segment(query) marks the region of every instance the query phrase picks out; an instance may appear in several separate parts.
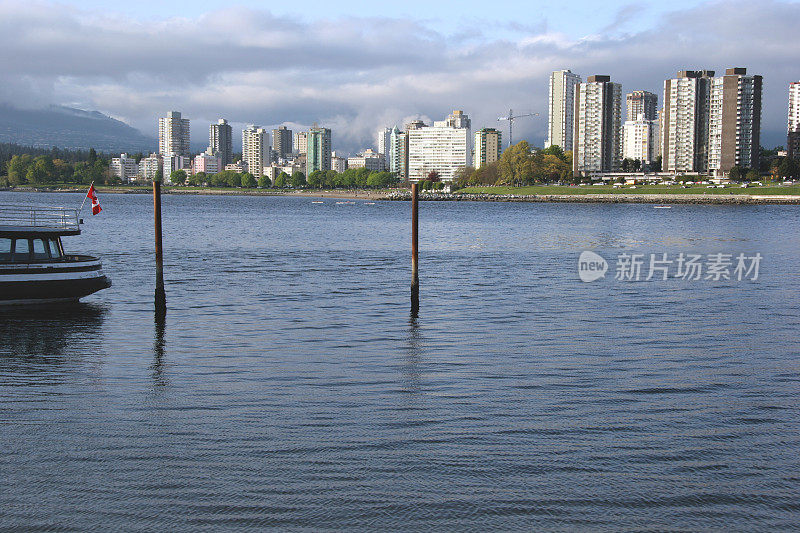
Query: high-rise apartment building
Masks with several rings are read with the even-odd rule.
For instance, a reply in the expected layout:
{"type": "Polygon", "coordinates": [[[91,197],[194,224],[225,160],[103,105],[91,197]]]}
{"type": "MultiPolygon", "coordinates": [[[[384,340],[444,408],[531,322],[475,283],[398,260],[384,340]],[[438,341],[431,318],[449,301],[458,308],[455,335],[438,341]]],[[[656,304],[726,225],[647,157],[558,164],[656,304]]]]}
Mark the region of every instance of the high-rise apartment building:
{"type": "Polygon", "coordinates": [[[726,174],[735,166],[758,169],[760,153],[760,138],[762,79],[761,75],[747,75],[746,68],[728,68],[724,76],[713,78],[710,93],[708,140],[708,170],[713,171],[715,175],[726,174]]]}
{"type": "Polygon", "coordinates": [[[401,132],[395,125],[391,130],[388,151],[387,167],[388,171],[393,173],[400,177],[405,177],[405,133],[401,132]]]}
{"type": "Polygon", "coordinates": [[[502,138],[502,133],[498,130],[494,128],[484,128],[475,132],[473,165],[476,169],[488,164],[499,160],[501,154],[502,138]]]}
{"type": "Polygon", "coordinates": [[[279,126],[278,128],[272,130],[272,135],[273,149],[276,153],[278,158],[285,159],[291,155],[293,150],[293,139],[292,130],[290,130],[285,126],[279,126]]]}
{"type": "Polygon", "coordinates": [[[788,120],[787,151],[789,157],[795,158],[800,157],[800,82],[792,82],[789,87],[788,120]]]}
{"type": "Polygon", "coordinates": [[[549,104],[548,135],[545,147],[556,145],[566,151],[572,149],[573,143],[574,113],[574,96],[576,86],[582,81],[580,76],[567,70],[552,71],[549,82],[549,104]]]}
{"type": "Polygon", "coordinates": [[[232,128],[225,119],[220,118],[216,124],[211,124],[209,128],[209,146],[207,152],[208,154],[218,158],[222,161],[222,167],[232,162],[233,158],[232,135],[232,128]]]}
{"type": "Polygon", "coordinates": [[[451,181],[455,176],[456,171],[467,166],[471,152],[471,137],[470,132],[471,122],[468,116],[461,111],[456,110],[443,121],[436,121],[433,126],[425,126],[419,127],[414,122],[407,127],[408,178],[412,181],[419,181],[427,178],[434,170],[442,181],[451,181]]]}
{"type": "Polygon", "coordinates": [[[627,114],[627,121],[638,121],[641,114],[645,120],[657,120],[657,96],[651,92],[640,90],[626,94],[627,114]]]}
{"type": "Polygon", "coordinates": [[[307,177],[313,172],[319,170],[325,171],[331,169],[331,154],[332,150],[331,135],[331,130],[327,128],[322,128],[315,125],[307,133],[306,170],[307,177]]]}
{"type": "Polygon", "coordinates": [[[302,131],[304,132],[298,132],[294,134],[294,149],[298,154],[303,155],[307,153],[307,146],[308,132],[302,131]]]}
{"type": "Polygon", "coordinates": [[[710,92],[714,71],[707,70],[697,71],[678,71],[676,78],[665,80],[662,112],[660,117],[662,170],[670,172],[702,172],[708,170],[708,140],[710,92]]]}
{"type": "Polygon", "coordinates": [[[242,144],[243,148],[242,155],[242,160],[247,166],[247,172],[258,178],[262,176],[264,166],[269,166],[270,162],[269,153],[270,155],[269,135],[266,129],[253,125],[249,125],[243,131],[242,144]]]}
{"type": "Polygon", "coordinates": [[[377,133],[377,143],[378,153],[384,154],[385,162],[388,169],[390,162],[391,136],[392,132],[392,128],[386,128],[381,129],[377,133]]]}
{"type": "Polygon", "coordinates": [[[405,132],[403,136],[403,157],[401,178],[405,180],[409,180],[409,133],[410,131],[428,127],[422,120],[416,119],[405,125],[405,132]]]}
{"type": "Polygon", "coordinates": [[[190,153],[190,140],[189,119],[181,117],[181,113],[176,111],[170,111],[166,117],[161,117],[158,122],[159,130],[159,153],[163,155],[169,154],[189,157],[190,153]]]}
{"type": "Polygon", "coordinates": [[[621,144],[621,84],[610,82],[610,77],[606,75],[589,76],[586,82],[578,84],[575,93],[573,155],[573,171],[575,175],[584,175],[595,172],[610,172],[620,170],[621,144]]]}
{"type": "Polygon", "coordinates": [[[623,128],[623,150],[622,157],[634,160],[639,160],[645,165],[649,165],[654,161],[658,154],[657,142],[658,136],[658,124],[656,120],[648,120],[644,118],[644,114],[640,114],[637,120],[629,120],[624,123],[623,128]]]}

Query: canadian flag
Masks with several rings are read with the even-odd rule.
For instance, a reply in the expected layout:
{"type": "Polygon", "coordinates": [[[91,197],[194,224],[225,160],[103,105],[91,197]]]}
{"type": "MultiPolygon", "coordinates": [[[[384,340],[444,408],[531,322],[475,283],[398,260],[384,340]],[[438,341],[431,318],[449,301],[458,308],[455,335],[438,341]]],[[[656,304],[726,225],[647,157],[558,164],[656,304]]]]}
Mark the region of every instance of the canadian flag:
{"type": "Polygon", "coordinates": [[[102,211],[102,209],[99,203],[96,193],[92,184],[89,189],[87,194],[87,198],[91,199],[92,207],[92,215],[96,215],[102,211]]]}

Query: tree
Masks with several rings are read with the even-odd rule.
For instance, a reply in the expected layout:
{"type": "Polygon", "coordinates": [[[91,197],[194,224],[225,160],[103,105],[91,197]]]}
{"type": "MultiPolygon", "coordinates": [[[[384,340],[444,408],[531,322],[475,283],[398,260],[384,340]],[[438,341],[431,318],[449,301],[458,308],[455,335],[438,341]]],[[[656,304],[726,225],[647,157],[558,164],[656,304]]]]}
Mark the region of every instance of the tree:
{"type": "Polygon", "coordinates": [[[261,188],[268,188],[272,185],[271,181],[269,177],[265,175],[263,175],[259,177],[258,182],[258,187],[261,188]]]}
{"type": "Polygon", "coordinates": [[[440,181],[440,174],[435,170],[430,171],[427,176],[427,181],[431,182],[435,182],[440,181]]]}
{"type": "Polygon", "coordinates": [[[170,180],[172,184],[185,185],[187,177],[186,170],[178,169],[171,172],[170,176],[170,180]]]}
{"type": "Polygon", "coordinates": [[[650,170],[654,172],[661,172],[662,170],[662,156],[660,155],[655,158],[655,159],[650,165],[650,170]]]}
{"type": "Polygon", "coordinates": [[[281,172],[275,179],[273,185],[273,187],[278,188],[284,188],[286,185],[287,178],[289,177],[285,172],[281,172]]]}
{"type": "Polygon", "coordinates": [[[756,170],[752,169],[747,172],[745,179],[748,181],[758,181],[761,177],[759,172],[756,170]]]}
{"type": "Polygon", "coordinates": [[[42,184],[52,181],[55,169],[51,157],[42,155],[35,158],[32,164],[27,168],[26,177],[27,182],[34,184],[42,184]]]}
{"type": "Polygon", "coordinates": [[[554,156],[561,160],[566,162],[566,155],[560,146],[554,144],[543,150],[540,153],[545,156],[550,155],[554,156]]]}
{"type": "Polygon", "coordinates": [[[231,171],[226,178],[227,185],[231,187],[242,187],[242,174],[235,172],[231,171]]]}
{"type": "Polygon", "coordinates": [[[163,171],[160,169],[159,168],[156,172],[154,179],[155,182],[162,182],[163,180],[163,171]]]}
{"type": "Polygon", "coordinates": [[[550,182],[559,181],[564,181],[570,171],[570,168],[564,160],[552,154],[545,154],[543,157],[541,174],[544,181],[550,182]]]}
{"type": "Polygon", "coordinates": [[[20,185],[25,183],[28,167],[32,164],[32,160],[31,156],[27,154],[21,155],[13,155],[7,166],[7,174],[10,185],[20,185]]]}
{"type": "Polygon", "coordinates": [[[468,186],[471,177],[476,171],[475,167],[469,166],[464,166],[457,169],[454,175],[453,181],[456,186],[460,187],[464,187],[468,186]]]}
{"type": "Polygon", "coordinates": [[[745,171],[741,166],[735,166],[730,169],[729,174],[730,179],[734,181],[740,181],[744,178],[745,171]]]}
{"type": "Polygon", "coordinates": [[[200,186],[204,185],[207,181],[208,177],[206,173],[202,171],[188,177],[189,185],[196,186],[200,186]]]}
{"type": "Polygon", "coordinates": [[[628,158],[624,158],[622,161],[621,167],[623,172],[629,172],[633,171],[634,163],[633,159],[628,158]]]}
{"type": "Polygon", "coordinates": [[[320,189],[324,187],[326,182],[327,172],[331,171],[326,171],[316,170],[318,171],[311,172],[308,176],[307,183],[309,187],[320,189]]]}
{"type": "MultiPolygon", "coordinates": [[[[306,181],[306,177],[304,173],[300,171],[296,171],[292,173],[291,177],[291,183],[294,183],[295,181],[305,183],[306,181]]],[[[286,177],[285,180],[288,184],[290,180],[288,175],[284,173],[286,177]]]]}
{"type": "Polygon", "coordinates": [[[247,188],[252,188],[257,186],[257,182],[254,176],[248,172],[246,172],[241,174],[241,186],[247,188]]]}
{"type": "Polygon", "coordinates": [[[532,160],[529,144],[525,141],[521,141],[505,150],[501,156],[499,164],[501,176],[500,182],[502,184],[518,186],[532,182],[534,178],[532,160]]]}
{"type": "Polygon", "coordinates": [[[292,187],[299,188],[306,186],[306,179],[305,175],[301,172],[294,172],[290,178],[292,187]]]}
{"type": "MultiPolygon", "coordinates": [[[[787,178],[792,178],[798,176],[798,165],[796,160],[792,158],[788,157],[783,157],[777,167],[777,173],[780,177],[787,178]]],[[[9,179],[10,177],[10,171],[9,173],[9,179]]]]}
{"type": "Polygon", "coordinates": [[[389,172],[371,172],[367,179],[366,186],[370,188],[385,188],[391,185],[395,179],[394,175],[389,172]]]}
{"type": "Polygon", "coordinates": [[[88,162],[92,165],[96,162],[97,158],[97,153],[94,148],[90,148],[88,158],[88,162]]]}

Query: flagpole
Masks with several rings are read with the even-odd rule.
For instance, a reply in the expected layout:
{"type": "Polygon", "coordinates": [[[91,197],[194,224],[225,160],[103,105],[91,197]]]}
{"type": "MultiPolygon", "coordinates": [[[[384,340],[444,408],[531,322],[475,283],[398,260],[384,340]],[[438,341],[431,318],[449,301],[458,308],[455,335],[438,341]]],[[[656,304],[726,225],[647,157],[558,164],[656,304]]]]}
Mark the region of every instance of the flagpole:
{"type": "MultiPolygon", "coordinates": [[[[80,215],[85,204],[85,202],[88,197],[88,192],[87,195],[85,195],[82,203],[78,212],[78,217],[80,217],[80,215]]],[[[92,181],[90,185],[90,190],[93,185],[94,181],[92,181]]]]}

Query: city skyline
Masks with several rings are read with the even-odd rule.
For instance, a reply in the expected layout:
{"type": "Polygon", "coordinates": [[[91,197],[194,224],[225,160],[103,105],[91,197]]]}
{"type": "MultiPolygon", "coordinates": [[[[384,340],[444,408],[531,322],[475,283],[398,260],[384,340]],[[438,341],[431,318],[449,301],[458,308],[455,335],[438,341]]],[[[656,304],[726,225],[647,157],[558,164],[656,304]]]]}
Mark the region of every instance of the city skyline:
{"type": "Polygon", "coordinates": [[[660,95],[666,73],[712,65],[742,65],[764,76],[763,145],[785,145],[786,86],[797,78],[798,51],[781,44],[793,35],[792,21],[800,18],[800,4],[770,1],[756,5],[732,2],[688,3],[632,29],[623,9],[601,30],[519,24],[513,35],[502,29],[464,23],[458,36],[435,21],[387,16],[380,25],[364,24],[365,18],[323,19],[313,27],[299,18],[241,6],[223,10],[203,5],[181,17],[155,12],[147,16],[127,13],[113,6],[102,12],[86,3],[80,8],[44,2],[25,6],[0,1],[0,13],[7,29],[0,37],[10,56],[27,59],[8,62],[8,84],[0,89],[0,100],[23,106],[60,104],[98,110],[125,121],[153,138],[152,120],[173,108],[192,118],[192,138],[198,140],[207,136],[206,125],[225,115],[236,132],[252,122],[271,130],[282,124],[296,132],[316,122],[336,131],[336,148],[353,153],[372,144],[376,130],[420,118],[428,122],[456,107],[468,111],[476,128],[498,126],[496,118],[510,108],[523,112],[538,112],[540,117],[515,123],[516,137],[541,146],[547,135],[547,78],[553,70],[568,68],[579,73],[606,72],[627,89],[646,90],[660,95]],[[753,20],[770,30],[757,32],[747,44],[729,40],[731,34],[754,31],[753,20]],[[163,64],[151,60],[154,50],[170,50],[172,60],[163,64]],[[217,29],[213,42],[203,29],[213,19],[217,29]],[[299,46],[297,35],[312,34],[306,46],[299,46]],[[108,30],[123,25],[125,33],[108,30]],[[47,42],[38,40],[41,34],[50,35],[47,42]]]}

